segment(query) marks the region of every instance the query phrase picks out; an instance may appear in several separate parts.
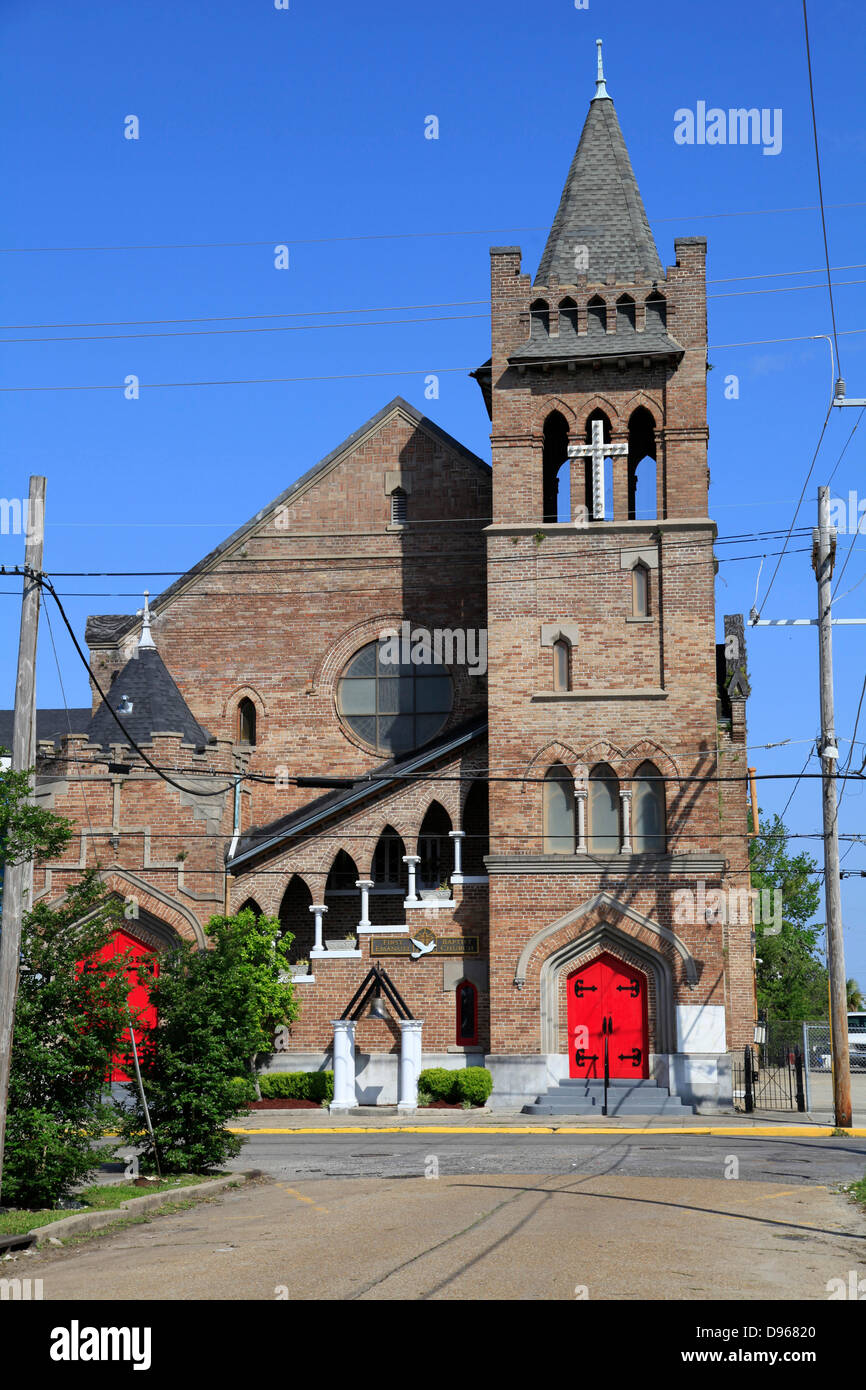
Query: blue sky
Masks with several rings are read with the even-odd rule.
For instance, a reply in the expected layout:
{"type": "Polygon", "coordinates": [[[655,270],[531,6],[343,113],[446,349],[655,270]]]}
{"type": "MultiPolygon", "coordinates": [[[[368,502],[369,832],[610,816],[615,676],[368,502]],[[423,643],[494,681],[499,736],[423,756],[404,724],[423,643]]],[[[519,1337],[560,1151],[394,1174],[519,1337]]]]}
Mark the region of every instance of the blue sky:
{"type": "MultiPolygon", "coordinates": [[[[125,327],[23,329],[14,326],[133,321],[139,333],[318,324],[303,331],[0,344],[3,387],[111,387],[106,390],[3,391],[2,496],[24,496],[31,472],[48,475],[47,569],[150,570],[142,579],[65,579],[60,586],[80,633],[88,612],[128,612],[142,587],[165,587],[156,571],[185,569],[399,392],[482,456],[489,457],[488,420],[469,370],[487,357],[488,245],[518,243],[533,274],[594,89],[595,37],[604,38],[606,73],[664,264],[672,262],[675,235],[709,237],[711,509],[723,537],[789,526],[827,408],[831,375],[828,342],[807,340],[829,329],[800,3],[731,4],[684,9],[681,3],[599,3],[441,0],[436,6],[292,0],[286,12],[263,0],[184,5],[6,0],[3,9],[3,248],[110,247],[242,242],[256,245],[150,250],[30,250],[3,254],[3,338],[125,334],[125,327]],[[706,106],[782,108],[782,149],[676,144],[674,111],[706,106]],[[137,402],[124,399],[122,381],[133,373],[145,384],[296,376],[298,383],[143,389],[137,402]],[[224,317],[225,322],[145,326],[140,320],[224,317]],[[440,399],[424,400],[424,376],[440,372],[440,399]],[[289,270],[274,268],[274,245],[290,244],[289,270]],[[439,140],[424,139],[425,117],[439,117],[439,140]],[[140,139],[124,139],[126,116],[138,116],[140,139]],[[230,316],[279,314],[297,319],[228,321],[230,316]],[[724,398],[727,375],[739,377],[739,399],[724,398]]],[[[811,0],[811,41],[831,259],[834,271],[842,364],[850,395],[866,395],[865,284],[861,258],[866,211],[861,190],[866,138],[862,101],[863,7],[845,0],[811,0]]],[[[750,632],[750,743],[791,742],[752,756],[760,772],[799,772],[818,726],[815,630],[750,632]]],[[[837,727],[847,756],[864,672],[864,629],[836,628],[837,727]]],[[[796,539],[781,566],[763,616],[812,616],[816,599],[806,540],[796,539]]],[[[797,524],[814,525],[817,483],[827,481],[857,416],[834,410],[797,524]]],[[[750,610],[760,559],[724,560],[717,589],[718,614],[750,610]]],[[[1,705],[11,705],[19,604],[15,585],[0,579],[1,705]]],[[[865,884],[844,882],[848,970],[866,984],[865,884]]],[[[836,470],[833,494],[864,493],[864,424],[836,470]]],[[[819,782],[802,781],[785,818],[796,832],[820,830],[819,782]]],[[[86,678],[67,641],[57,634],[68,703],[88,703],[86,678]]],[[[40,704],[63,703],[45,628],[38,667],[40,704]]],[[[839,819],[843,833],[863,832],[864,789],[849,785],[839,819]]],[[[792,783],[760,783],[763,812],[783,809],[792,783]]],[[[778,550],[777,542],[747,540],[718,548],[720,558],[778,550]]],[[[863,577],[866,540],[857,540],[841,588],[863,577]]],[[[21,538],[0,534],[0,564],[21,560],[21,538]]],[[[839,616],[866,613],[866,586],[840,602],[839,616]]],[[[864,846],[853,845],[844,868],[866,868],[864,846]]],[[[760,585],[762,595],[776,560],[767,554],[760,585]]]]}

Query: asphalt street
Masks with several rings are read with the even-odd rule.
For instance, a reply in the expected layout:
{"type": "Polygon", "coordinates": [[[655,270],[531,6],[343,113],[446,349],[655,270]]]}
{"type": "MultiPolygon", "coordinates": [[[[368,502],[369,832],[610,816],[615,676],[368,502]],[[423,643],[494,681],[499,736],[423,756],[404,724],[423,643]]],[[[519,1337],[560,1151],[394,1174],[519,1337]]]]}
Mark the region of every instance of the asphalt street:
{"type": "Polygon", "coordinates": [[[442,1176],[493,1175],[529,1173],[610,1175],[690,1179],[738,1177],[751,1182],[832,1184],[853,1182],[866,1174],[866,1139],[743,1136],[611,1135],[392,1134],[365,1134],[348,1132],[337,1134],[255,1134],[248,1136],[241,1155],[229,1166],[240,1170],[256,1168],[277,1179],[381,1178],[385,1179],[423,1177],[433,1157],[442,1176]]]}

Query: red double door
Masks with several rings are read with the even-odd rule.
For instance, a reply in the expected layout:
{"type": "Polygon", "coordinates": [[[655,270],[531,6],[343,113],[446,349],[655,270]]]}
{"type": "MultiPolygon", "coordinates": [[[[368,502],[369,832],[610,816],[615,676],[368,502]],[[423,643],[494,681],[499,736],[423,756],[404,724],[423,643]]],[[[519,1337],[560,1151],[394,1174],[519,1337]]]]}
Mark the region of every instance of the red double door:
{"type": "Polygon", "coordinates": [[[645,976],[606,952],[567,978],[567,1019],[571,1078],[603,1079],[604,1073],[604,1047],[607,1039],[609,1074],[611,1078],[648,1078],[648,1057],[647,984],[645,976]]]}
{"type": "MultiPolygon", "coordinates": [[[[129,986],[128,1001],[133,1018],[137,1018],[138,1025],[134,1030],[136,1045],[140,1050],[145,1031],[156,1025],[156,1013],[148,1001],[148,989],[139,972],[139,964],[155,955],[154,950],[123,929],[118,928],[98,956],[101,961],[108,961],[128,953],[130,960],[126,967],[126,974],[129,986]]],[[[134,1067],[128,1029],[123,1037],[128,1051],[113,1058],[110,1080],[123,1082],[131,1080],[134,1067]]]]}

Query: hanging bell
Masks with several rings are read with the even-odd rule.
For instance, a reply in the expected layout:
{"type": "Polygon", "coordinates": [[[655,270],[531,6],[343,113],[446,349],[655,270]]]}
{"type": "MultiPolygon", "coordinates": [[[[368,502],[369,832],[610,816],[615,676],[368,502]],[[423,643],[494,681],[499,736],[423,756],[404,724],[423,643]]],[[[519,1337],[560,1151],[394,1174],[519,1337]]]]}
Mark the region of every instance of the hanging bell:
{"type": "Polygon", "coordinates": [[[368,1017],[372,1019],[387,1020],[388,1016],[385,1000],[381,996],[377,986],[377,992],[371,1002],[368,1017]]]}

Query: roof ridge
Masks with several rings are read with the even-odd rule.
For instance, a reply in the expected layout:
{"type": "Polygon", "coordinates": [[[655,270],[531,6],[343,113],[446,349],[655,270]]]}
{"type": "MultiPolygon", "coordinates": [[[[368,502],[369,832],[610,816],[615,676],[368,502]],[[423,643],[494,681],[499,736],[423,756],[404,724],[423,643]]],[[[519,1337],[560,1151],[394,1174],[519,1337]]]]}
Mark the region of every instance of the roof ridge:
{"type": "MultiPolygon", "coordinates": [[[[423,428],[468,460],[490,474],[490,465],[402,397],[398,395],[342,440],[339,444],[245,522],[181,575],[150,603],[151,616],[156,615],[193,578],[206,572],[216,560],[262,522],[268,514],[291,500],[294,494],[322,474],[367,433],[379,426],[397,410],[401,410],[418,426],[423,428]]],[[[116,626],[112,624],[114,642],[118,641],[132,631],[140,621],[138,615],[132,615],[124,622],[121,615],[89,615],[87,625],[94,624],[94,633],[99,621],[117,618],[116,626]]]]}

